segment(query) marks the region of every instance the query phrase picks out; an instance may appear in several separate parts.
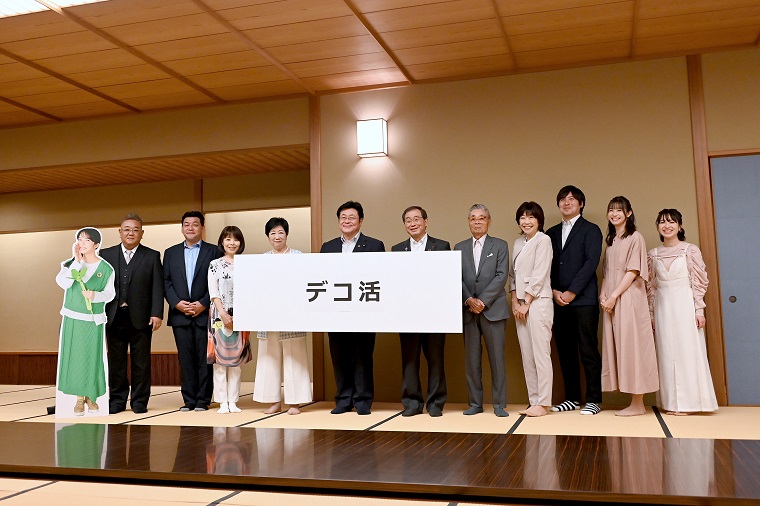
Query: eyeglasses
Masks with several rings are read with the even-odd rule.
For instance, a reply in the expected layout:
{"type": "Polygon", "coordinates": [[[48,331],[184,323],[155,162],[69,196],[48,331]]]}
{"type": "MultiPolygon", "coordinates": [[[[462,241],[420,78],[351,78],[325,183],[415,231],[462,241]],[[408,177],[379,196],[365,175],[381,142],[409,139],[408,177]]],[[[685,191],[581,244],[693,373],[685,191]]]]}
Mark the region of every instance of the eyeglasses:
{"type": "Polygon", "coordinates": [[[483,217],[477,216],[479,217],[469,217],[469,221],[473,223],[484,223],[488,221],[490,219],[487,217],[483,217]]]}
{"type": "Polygon", "coordinates": [[[416,217],[412,218],[408,218],[404,220],[405,225],[416,224],[420,224],[424,222],[424,219],[421,217],[416,217]]]}
{"type": "Polygon", "coordinates": [[[359,220],[359,217],[354,215],[355,216],[341,215],[338,219],[342,222],[351,223],[355,222],[359,220]]]}
{"type": "Polygon", "coordinates": [[[129,235],[127,234],[134,233],[136,234],[142,231],[141,230],[140,228],[130,228],[126,227],[128,228],[122,228],[120,229],[123,233],[129,235]]]}

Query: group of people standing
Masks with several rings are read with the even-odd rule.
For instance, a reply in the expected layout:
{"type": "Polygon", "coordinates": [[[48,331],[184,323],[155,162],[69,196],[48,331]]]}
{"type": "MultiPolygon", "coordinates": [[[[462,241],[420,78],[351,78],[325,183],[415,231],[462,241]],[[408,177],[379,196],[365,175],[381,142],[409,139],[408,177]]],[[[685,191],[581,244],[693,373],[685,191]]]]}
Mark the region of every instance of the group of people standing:
{"type": "MultiPolygon", "coordinates": [[[[658,403],[666,412],[677,414],[715,411],[717,406],[707,360],[704,335],[704,299],[708,279],[699,249],[686,241],[680,211],[663,209],[655,220],[662,245],[647,252],[628,198],[615,196],[608,205],[602,285],[599,290],[596,272],[602,253],[602,231],[584,218],[585,194],[573,185],[560,189],[555,199],[563,221],[544,232],[544,211],[537,202],[523,202],[514,214],[520,233],[510,253],[506,241],[488,235],[491,213],[482,203],[470,207],[468,221],[471,236],[453,246],[462,253],[462,299],[465,370],[469,405],[464,415],[483,413],[482,352],[484,343],[491,367],[493,414],[506,418],[505,334],[510,312],[514,315],[530,405],[520,413],[530,416],[577,410],[586,416],[600,413],[603,390],[631,393],[631,405],[615,414],[626,416],[644,414],[643,394],[658,391],[658,403]],[[552,406],[551,337],[555,340],[564,383],[565,401],[552,406]],[[585,403],[581,409],[580,363],[585,371],[585,403]],[[600,307],[602,311],[602,354],[598,342],[600,307]]],[[[140,244],[143,234],[141,218],[129,213],[118,228],[122,243],[102,251],[103,263],[97,256],[101,235],[94,229],[79,230],[73,258],[63,263],[57,281],[66,290],[61,341],[61,364],[70,361],[76,375],[59,372],[59,384],[66,387],[65,393],[77,396],[76,415],[99,409],[95,401],[105,386],[103,368],[82,375],[82,361],[101,352],[94,343],[87,355],[73,333],[105,333],[108,347],[110,414],[125,411],[128,398],[134,413],[146,413],[150,390],[150,335],[162,325],[164,297],[169,305],[168,325],[173,329],[180,364],[183,411],[206,411],[213,400],[220,404],[219,413],[238,412],[241,366],[252,359],[248,331],[234,331],[234,258],[245,250],[245,240],[238,226],[224,227],[215,246],[201,240],[206,219],[198,210],[184,213],[181,224],[184,241],[165,250],[162,266],[158,252],[140,244]],[[131,349],[131,398],[127,370],[127,349],[131,349]]],[[[300,413],[299,406],[312,400],[305,332],[258,332],[258,355],[253,399],[270,405],[266,412],[300,413]]],[[[441,416],[447,396],[444,360],[445,334],[401,333],[403,416],[441,416]],[[421,355],[428,361],[427,393],[423,394],[420,378],[421,355]]],[[[356,410],[359,415],[369,415],[374,397],[373,353],[376,333],[329,332],[329,345],[337,389],[333,415],[356,410]]],[[[323,244],[320,253],[385,252],[383,242],[360,233],[365,213],[359,202],[347,201],[336,210],[340,236],[323,244]]],[[[394,252],[449,251],[449,242],[427,235],[428,214],[421,206],[410,206],[400,215],[409,238],[391,247],[394,252]]],[[[289,226],[284,218],[270,218],[264,229],[272,248],[267,254],[301,254],[287,245],[289,226]]]]}
{"type": "MultiPolygon", "coordinates": [[[[484,343],[491,368],[493,413],[499,417],[506,417],[505,334],[510,311],[506,292],[511,293],[511,312],[514,316],[529,398],[529,407],[519,413],[535,417],[554,412],[577,411],[586,416],[600,413],[603,391],[631,393],[631,404],[615,414],[628,417],[645,413],[644,394],[658,391],[657,402],[667,413],[678,415],[718,410],[711,379],[704,336],[704,295],[707,285],[706,269],[697,246],[686,242],[681,213],[675,209],[663,209],[655,221],[663,245],[648,252],[642,235],[637,231],[633,208],[626,197],[614,197],[607,206],[607,235],[603,240],[601,228],[582,217],[587,200],[579,187],[563,186],[555,199],[563,221],[544,232],[544,211],[537,202],[525,202],[517,208],[515,219],[521,235],[514,243],[511,257],[506,241],[487,235],[492,220],[487,206],[474,204],[467,215],[471,236],[453,247],[462,253],[462,295],[465,366],[469,405],[464,415],[483,413],[482,352],[484,343]],[[565,400],[552,406],[553,372],[551,354],[551,337],[555,340],[565,388],[565,400]],[[601,289],[596,274],[605,243],[601,289]],[[581,363],[585,378],[585,402],[581,408],[581,363]],[[602,321],[602,354],[597,340],[601,307],[602,321]]],[[[447,397],[444,358],[445,334],[400,334],[402,357],[402,416],[414,416],[426,410],[430,416],[440,417],[447,397]],[[419,374],[422,353],[428,361],[428,389],[423,396],[419,374]]],[[[330,333],[330,349],[337,386],[335,415],[355,410],[360,416],[370,413],[374,393],[372,356],[375,333],[330,333]]],[[[321,253],[385,252],[383,242],[360,233],[365,214],[360,203],[350,201],[338,207],[337,216],[341,236],[322,245],[321,253]]],[[[450,243],[427,235],[428,215],[422,207],[412,205],[401,214],[409,238],[390,249],[399,252],[450,251],[450,243]]]]}

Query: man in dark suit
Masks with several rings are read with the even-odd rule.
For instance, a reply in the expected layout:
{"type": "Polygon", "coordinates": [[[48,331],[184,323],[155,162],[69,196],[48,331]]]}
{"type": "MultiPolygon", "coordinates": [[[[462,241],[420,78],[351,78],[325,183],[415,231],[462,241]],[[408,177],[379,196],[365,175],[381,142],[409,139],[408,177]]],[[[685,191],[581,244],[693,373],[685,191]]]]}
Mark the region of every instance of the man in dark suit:
{"type": "MultiPolygon", "coordinates": [[[[424,405],[428,413],[432,417],[441,417],[447,394],[444,363],[445,334],[435,333],[400,333],[402,361],[402,404],[404,408],[402,416],[407,417],[422,413],[424,405]],[[428,365],[428,375],[427,398],[423,401],[420,377],[420,356],[422,350],[428,365]]],[[[408,251],[412,252],[435,251],[451,251],[449,242],[427,236],[428,215],[426,211],[418,206],[410,206],[402,214],[402,220],[410,238],[392,247],[390,251],[408,251]]]]}
{"type": "Polygon", "coordinates": [[[201,240],[205,219],[200,211],[189,211],[184,214],[181,222],[183,235],[186,240],[165,250],[163,267],[165,297],[169,305],[168,325],[172,327],[178,352],[181,375],[181,391],[184,403],[180,411],[204,411],[208,409],[211,399],[213,384],[212,366],[207,363],[207,328],[210,299],[208,288],[208,270],[210,262],[222,255],[217,247],[201,240]]]}
{"type": "Polygon", "coordinates": [[[163,278],[159,252],[139,244],[144,234],[140,217],[135,214],[127,214],[119,227],[121,244],[101,250],[101,256],[114,268],[116,276],[115,288],[116,296],[106,307],[107,320],[106,333],[108,352],[110,413],[114,414],[125,410],[130,388],[127,372],[128,350],[131,357],[131,391],[130,406],[134,413],[147,413],[151,382],[151,347],[152,333],[162,326],[164,304],[163,299],[163,278]]]}
{"type": "Polygon", "coordinates": [[[483,412],[482,359],[481,334],[486,345],[492,374],[492,391],[494,414],[500,417],[508,416],[506,409],[505,332],[509,311],[505,288],[508,280],[509,264],[508,244],[504,241],[487,235],[491,222],[490,212],[485,205],[478,204],[471,206],[468,220],[472,237],[456,244],[454,249],[462,252],[463,299],[464,309],[463,318],[467,385],[470,408],[464,411],[465,416],[483,412]]]}
{"type": "MultiPolygon", "coordinates": [[[[376,333],[345,332],[329,332],[329,344],[337,389],[335,398],[336,406],[330,413],[337,414],[350,412],[355,406],[359,415],[369,415],[374,396],[373,355],[376,333]]],[[[385,248],[383,242],[360,233],[364,217],[363,208],[359,202],[349,201],[339,207],[337,211],[338,223],[342,236],[324,243],[321,248],[320,253],[339,253],[384,252],[385,248]]]]}
{"type": "Polygon", "coordinates": [[[598,336],[599,308],[596,270],[600,260],[602,245],[602,234],[599,227],[583,218],[582,213],[585,206],[585,196],[579,188],[570,185],[562,188],[557,195],[557,205],[564,220],[546,231],[552,242],[553,254],[551,273],[551,285],[555,304],[553,332],[565,387],[565,401],[553,407],[551,411],[571,411],[580,409],[581,396],[579,358],[584,367],[586,382],[586,404],[580,412],[585,415],[593,415],[599,413],[602,400],[601,381],[602,362],[598,347],[598,336]]]}

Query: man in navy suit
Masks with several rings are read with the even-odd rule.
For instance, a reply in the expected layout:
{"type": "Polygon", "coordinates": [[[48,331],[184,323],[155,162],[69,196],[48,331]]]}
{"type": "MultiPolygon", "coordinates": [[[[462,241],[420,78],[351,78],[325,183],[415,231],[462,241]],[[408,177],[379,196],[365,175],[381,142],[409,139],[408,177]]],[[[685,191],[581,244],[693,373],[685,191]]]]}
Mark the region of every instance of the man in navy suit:
{"type": "Polygon", "coordinates": [[[131,381],[132,385],[130,407],[137,414],[147,412],[151,383],[151,347],[152,335],[162,324],[164,306],[163,277],[159,252],[140,244],[144,232],[141,218],[135,214],[127,214],[119,227],[120,244],[102,250],[101,255],[116,271],[117,277],[115,285],[116,297],[106,305],[107,322],[106,335],[108,350],[110,414],[114,414],[125,410],[127,400],[130,395],[130,385],[127,374],[128,352],[131,357],[131,381]]]}
{"type": "Polygon", "coordinates": [[[200,211],[188,211],[183,215],[181,223],[184,241],[165,250],[163,267],[165,297],[169,305],[168,325],[172,327],[178,352],[181,375],[181,391],[184,403],[180,411],[204,411],[208,409],[213,389],[212,366],[207,363],[207,328],[210,299],[207,282],[209,263],[222,255],[217,247],[201,240],[205,219],[200,211]]]}
{"type": "Polygon", "coordinates": [[[506,295],[509,267],[508,243],[500,239],[487,235],[491,222],[490,211],[483,204],[475,204],[470,209],[468,220],[472,236],[456,245],[454,249],[462,252],[462,274],[463,326],[468,394],[470,407],[464,411],[465,416],[483,413],[482,358],[481,336],[486,345],[492,376],[492,398],[494,414],[499,417],[507,417],[506,407],[505,334],[509,310],[506,295]]]}
{"type": "Polygon", "coordinates": [[[601,381],[602,362],[598,347],[598,328],[599,316],[598,285],[596,271],[600,259],[602,246],[602,233],[599,227],[583,218],[582,213],[585,206],[585,194],[578,188],[569,184],[558,192],[556,200],[563,221],[546,231],[552,242],[553,254],[551,273],[551,285],[555,304],[553,332],[558,352],[565,389],[565,401],[553,407],[551,411],[572,411],[580,408],[581,396],[579,358],[584,367],[586,382],[586,404],[580,412],[585,415],[594,415],[599,412],[602,400],[601,381]]]}
{"type": "MultiPolygon", "coordinates": [[[[336,406],[330,413],[337,414],[349,412],[355,407],[359,415],[369,415],[374,396],[373,355],[376,334],[355,332],[329,332],[329,344],[337,390],[335,398],[336,406]]],[[[384,252],[385,248],[383,242],[360,233],[364,217],[363,208],[359,202],[349,201],[340,206],[337,211],[338,223],[342,236],[324,243],[319,253],[339,253],[384,252]]]]}
{"type": "MultiPolygon", "coordinates": [[[[444,362],[445,334],[435,333],[400,333],[402,361],[402,403],[404,410],[401,415],[407,417],[422,413],[424,405],[431,417],[442,416],[442,411],[447,395],[444,362]],[[427,398],[423,400],[420,376],[420,359],[421,351],[423,352],[428,364],[428,375],[427,398]]],[[[410,238],[392,247],[391,251],[423,252],[428,251],[451,251],[450,243],[427,235],[428,216],[426,211],[418,206],[410,206],[402,214],[402,220],[410,238]]]]}

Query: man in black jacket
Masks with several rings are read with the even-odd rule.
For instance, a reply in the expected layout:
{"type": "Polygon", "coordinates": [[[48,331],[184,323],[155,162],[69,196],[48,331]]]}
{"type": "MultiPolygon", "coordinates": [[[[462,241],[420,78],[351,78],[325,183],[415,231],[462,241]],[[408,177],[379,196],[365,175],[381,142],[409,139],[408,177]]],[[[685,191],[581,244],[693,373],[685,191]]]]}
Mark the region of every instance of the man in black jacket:
{"type": "Polygon", "coordinates": [[[553,253],[551,280],[554,303],[554,320],[553,331],[565,387],[565,401],[553,407],[551,411],[572,411],[580,408],[581,397],[579,359],[583,365],[586,379],[586,404],[580,412],[585,415],[594,415],[599,412],[602,400],[601,381],[601,358],[598,347],[598,330],[599,314],[598,285],[596,270],[600,260],[602,245],[602,234],[599,227],[583,218],[582,213],[585,206],[585,196],[579,188],[570,185],[562,188],[557,195],[557,204],[563,218],[562,222],[550,228],[546,233],[552,239],[553,253]]]}
{"type": "Polygon", "coordinates": [[[184,241],[167,249],[164,254],[163,272],[165,297],[169,305],[168,325],[172,327],[178,352],[181,375],[181,391],[184,403],[180,411],[204,411],[208,409],[213,389],[213,379],[212,366],[207,363],[207,326],[209,314],[210,298],[208,287],[208,270],[210,262],[223,254],[216,246],[201,240],[205,219],[200,211],[187,211],[182,218],[181,225],[184,241]]]}
{"type": "Polygon", "coordinates": [[[147,412],[151,383],[151,349],[152,333],[162,326],[163,312],[163,278],[159,252],[140,244],[144,233],[140,217],[135,214],[127,214],[119,227],[121,243],[101,251],[101,255],[114,269],[116,276],[115,288],[116,296],[106,307],[107,320],[106,333],[108,356],[110,401],[109,412],[114,414],[125,410],[128,396],[131,409],[137,414],[147,412]],[[127,373],[128,351],[131,358],[131,392],[127,373]]]}
{"type": "MultiPolygon", "coordinates": [[[[337,406],[330,412],[335,415],[351,411],[355,406],[358,415],[369,415],[374,397],[373,354],[376,334],[356,332],[329,332],[330,355],[332,359],[337,390],[335,398],[337,406]]],[[[359,202],[349,201],[340,206],[337,211],[338,223],[342,236],[324,243],[321,248],[320,253],[339,253],[384,252],[385,248],[383,242],[360,233],[364,217],[363,208],[359,202]]]]}
{"type": "MultiPolygon", "coordinates": [[[[402,416],[407,417],[422,413],[424,405],[431,417],[441,416],[447,395],[444,361],[445,334],[435,333],[400,333],[402,360],[402,404],[404,408],[402,416]],[[428,376],[427,397],[423,400],[420,376],[420,359],[421,351],[423,352],[428,364],[428,376]]],[[[402,221],[410,238],[392,247],[391,251],[421,252],[428,251],[451,251],[450,243],[427,235],[428,216],[426,211],[418,206],[410,206],[402,214],[402,221]]]]}

